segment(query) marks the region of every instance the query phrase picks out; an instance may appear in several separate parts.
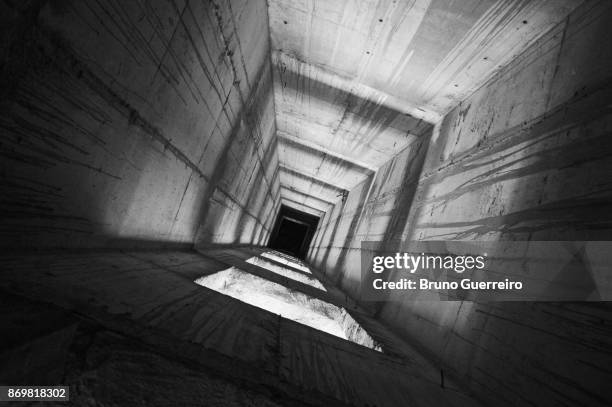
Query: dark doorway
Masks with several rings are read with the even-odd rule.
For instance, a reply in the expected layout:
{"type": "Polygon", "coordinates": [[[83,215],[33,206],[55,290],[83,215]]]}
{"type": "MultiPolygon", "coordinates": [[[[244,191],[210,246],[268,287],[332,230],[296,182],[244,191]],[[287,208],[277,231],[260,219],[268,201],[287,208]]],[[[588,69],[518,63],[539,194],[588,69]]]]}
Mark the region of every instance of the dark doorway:
{"type": "Polygon", "coordinates": [[[318,217],[290,208],[286,206],[281,206],[275,225],[270,238],[268,246],[273,249],[286,253],[301,259],[305,259],[309,246],[319,221],[318,217]]]}

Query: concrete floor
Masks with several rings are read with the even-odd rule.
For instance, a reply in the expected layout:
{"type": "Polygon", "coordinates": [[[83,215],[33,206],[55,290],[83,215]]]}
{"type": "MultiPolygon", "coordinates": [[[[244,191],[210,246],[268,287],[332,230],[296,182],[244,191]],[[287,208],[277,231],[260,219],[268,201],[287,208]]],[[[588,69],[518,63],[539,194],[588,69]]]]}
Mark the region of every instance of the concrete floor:
{"type": "MultiPolygon", "coordinates": [[[[413,351],[400,357],[385,354],[289,320],[194,283],[194,275],[213,274],[227,267],[227,258],[252,257],[254,250],[234,250],[201,254],[191,251],[152,252],[148,251],[49,253],[27,257],[6,255],[2,257],[3,270],[2,291],[11,294],[3,296],[2,313],[13,317],[9,325],[14,341],[8,351],[2,354],[4,381],[9,382],[25,380],[43,372],[43,362],[52,363],[56,370],[54,379],[71,386],[74,406],[91,399],[100,405],[134,398],[149,385],[151,380],[164,382],[173,405],[194,405],[194,388],[202,398],[207,392],[238,385],[240,393],[231,397],[248,399],[255,405],[258,398],[270,404],[295,405],[472,406],[477,404],[469,396],[451,386],[441,387],[438,373],[413,351]],[[90,343],[85,355],[78,355],[77,343],[87,339],[88,334],[90,343]],[[38,324],[55,313],[63,323],[38,324]],[[183,373],[192,379],[178,388],[171,386],[174,380],[182,381],[183,373]],[[109,377],[110,371],[120,371],[126,363],[129,370],[114,378],[109,377]],[[23,368],[24,355],[38,362],[23,368]],[[139,387],[131,390],[122,380],[139,387]],[[102,352],[97,363],[89,360],[102,352]],[[181,387],[187,394],[175,394],[181,387]],[[155,355],[152,361],[147,358],[148,353],[155,355]]],[[[158,393],[146,405],[166,405],[158,393]]],[[[389,335],[382,326],[378,326],[377,338],[389,335]]],[[[362,313],[360,319],[372,318],[362,313]]]]}
{"type": "Polygon", "coordinates": [[[612,3],[604,0],[513,1],[495,0],[215,0],[199,2],[191,0],[9,0],[0,3],[0,290],[1,315],[0,382],[71,383],[77,405],[199,405],[202,399],[221,405],[602,406],[611,405],[612,307],[607,302],[493,303],[462,301],[421,302],[409,295],[392,294],[386,302],[359,302],[361,242],[371,240],[394,246],[402,240],[563,241],[612,241],[612,109],[612,3]],[[242,270],[234,282],[246,290],[242,277],[318,311],[332,308],[348,341],[287,319],[193,283],[230,267],[242,270]],[[303,265],[265,256],[282,205],[321,218],[303,265]],[[170,403],[167,392],[179,388],[183,394],[170,403]]]}

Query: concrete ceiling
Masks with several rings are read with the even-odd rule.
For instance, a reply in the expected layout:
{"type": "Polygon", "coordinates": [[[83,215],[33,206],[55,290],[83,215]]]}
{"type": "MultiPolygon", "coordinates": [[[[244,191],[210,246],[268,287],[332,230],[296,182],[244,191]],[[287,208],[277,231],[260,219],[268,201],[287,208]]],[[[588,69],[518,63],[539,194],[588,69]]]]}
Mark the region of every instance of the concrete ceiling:
{"type": "Polygon", "coordinates": [[[285,204],[309,209],[311,213],[324,213],[348,191],[363,181],[417,138],[426,135],[442,116],[486,81],[498,70],[581,3],[577,0],[536,1],[449,0],[268,0],[274,74],[275,103],[280,166],[281,195],[285,204]]]}

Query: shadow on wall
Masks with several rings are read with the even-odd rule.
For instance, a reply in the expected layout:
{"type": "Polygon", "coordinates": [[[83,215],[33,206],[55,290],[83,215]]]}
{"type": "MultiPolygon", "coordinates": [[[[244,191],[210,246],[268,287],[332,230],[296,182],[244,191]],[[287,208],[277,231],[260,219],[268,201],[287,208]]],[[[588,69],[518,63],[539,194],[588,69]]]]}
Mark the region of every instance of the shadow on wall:
{"type": "MultiPolygon", "coordinates": [[[[254,33],[243,27],[234,27],[231,38],[220,39],[216,24],[199,28],[199,20],[231,20],[227,7],[214,10],[209,3],[191,3],[180,13],[163,3],[130,3],[111,10],[100,10],[97,2],[83,1],[59,9],[49,6],[52,2],[2,3],[0,9],[10,28],[3,32],[2,52],[7,63],[2,67],[2,125],[5,136],[0,149],[3,159],[0,176],[4,198],[0,204],[5,219],[0,230],[4,247],[52,248],[57,247],[110,247],[121,241],[171,242],[192,243],[199,227],[203,239],[227,241],[265,241],[278,206],[276,146],[267,24],[254,33]],[[238,51],[230,56],[222,47],[249,47],[248,57],[238,51]],[[140,34],[153,31],[153,36],[147,43],[140,34]],[[167,29],[177,33],[173,37],[166,36],[167,29]],[[104,22],[96,16],[109,14],[104,22]]],[[[244,13],[267,21],[265,1],[246,3],[244,13]]]]}
{"type": "Polygon", "coordinates": [[[399,244],[408,221],[408,215],[413,203],[415,194],[431,135],[431,126],[428,132],[423,134],[395,157],[380,168],[374,177],[367,180],[351,190],[346,200],[337,204],[329,216],[325,217],[316,237],[309,259],[314,265],[324,270],[327,276],[350,295],[355,295],[360,283],[360,244],[362,240],[383,241],[389,244],[399,244]]]}
{"type": "MultiPolygon", "coordinates": [[[[609,66],[612,62],[611,38],[607,27],[612,8],[607,2],[593,2],[578,9],[569,19],[547,34],[491,81],[446,116],[437,136],[433,138],[405,233],[408,240],[543,240],[612,240],[612,228],[610,174],[612,170],[612,141],[609,132],[612,122],[609,106],[612,90],[609,66]]],[[[518,391],[524,404],[550,405],[555,403],[610,405],[612,396],[605,385],[612,377],[602,366],[609,364],[610,336],[601,328],[612,319],[612,307],[606,302],[522,303],[420,302],[400,293],[394,294],[379,312],[379,318],[419,346],[445,369],[458,377],[490,403],[512,405],[518,391]],[[507,383],[507,386],[492,387],[490,383],[507,383]],[[499,360],[504,360],[504,369],[499,369],[499,360]]]]}
{"type": "MultiPolygon", "coordinates": [[[[390,217],[389,235],[385,239],[395,238],[396,231],[401,230],[400,223],[405,225],[407,214],[410,208],[427,149],[427,143],[431,136],[432,124],[393,109],[348,93],[340,89],[323,92],[327,84],[321,84],[316,81],[312,89],[315,97],[331,105],[338,99],[346,100],[345,115],[351,114],[358,118],[357,123],[361,134],[376,136],[382,130],[392,128],[405,138],[405,145],[394,157],[386,162],[374,173],[370,173],[366,180],[353,188],[346,198],[337,203],[322,219],[309,252],[308,259],[312,264],[325,270],[333,281],[341,283],[346,263],[346,257],[355,253],[350,253],[367,232],[367,224],[386,221],[374,213],[381,207],[381,201],[397,200],[393,208],[385,207],[390,217]],[[402,166],[397,157],[401,157],[409,163],[395,191],[385,190],[389,175],[397,182],[397,173],[393,171],[396,166],[402,166]]],[[[354,154],[358,155],[363,153],[359,148],[367,145],[371,141],[362,135],[354,144],[354,154]]]]}
{"type": "Polygon", "coordinates": [[[243,114],[235,125],[214,169],[211,179],[218,180],[214,188],[209,189],[203,200],[204,206],[200,217],[203,221],[196,237],[195,245],[205,245],[209,243],[251,243],[262,244],[269,235],[274,217],[278,210],[280,203],[278,161],[278,144],[275,136],[273,99],[270,66],[266,64],[262,68],[260,75],[256,80],[257,85],[249,99],[246,106],[248,110],[243,114]],[[252,145],[237,155],[236,150],[244,144],[244,133],[248,134],[254,130],[252,145]],[[268,119],[268,126],[266,136],[255,130],[262,127],[258,122],[262,116],[268,119]],[[265,137],[269,139],[263,155],[259,152],[259,148],[265,137]],[[250,172],[242,169],[243,162],[255,167],[250,172]],[[252,241],[255,236],[258,240],[252,241]]]}

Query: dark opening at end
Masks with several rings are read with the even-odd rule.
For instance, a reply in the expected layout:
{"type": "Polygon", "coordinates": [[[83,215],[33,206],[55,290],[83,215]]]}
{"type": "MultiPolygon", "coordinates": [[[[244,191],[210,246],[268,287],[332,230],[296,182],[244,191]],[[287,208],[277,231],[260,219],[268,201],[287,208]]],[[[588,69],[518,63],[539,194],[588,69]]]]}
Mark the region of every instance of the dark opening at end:
{"type": "Polygon", "coordinates": [[[318,217],[290,208],[282,205],[269,241],[268,247],[294,256],[301,259],[305,259],[306,254],[319,221],[318,217]]]}

